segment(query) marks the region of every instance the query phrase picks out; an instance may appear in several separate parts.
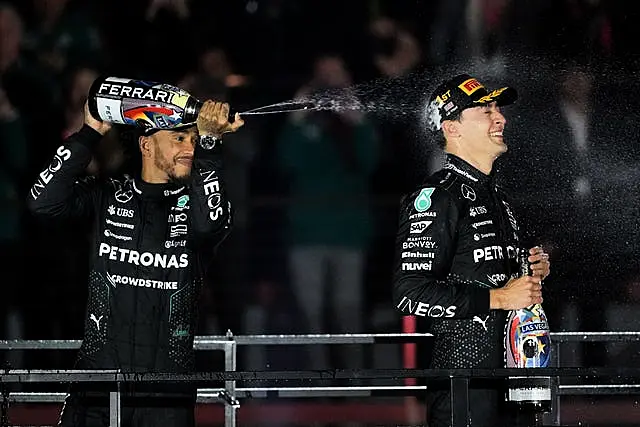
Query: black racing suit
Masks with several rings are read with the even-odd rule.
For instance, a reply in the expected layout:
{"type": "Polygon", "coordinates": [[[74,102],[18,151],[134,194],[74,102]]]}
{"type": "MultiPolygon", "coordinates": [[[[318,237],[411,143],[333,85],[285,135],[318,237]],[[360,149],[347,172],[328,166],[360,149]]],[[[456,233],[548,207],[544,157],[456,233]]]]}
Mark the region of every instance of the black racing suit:
{"type": "MultiPolygon", "coordinates": [[[[403,314],[428,317],[435,337],[431,368],[504,368],[504,334],[507,311],[489,309],[489,289],[501,287],[518,272],[516,256],[519,238],[519,228],[512,209],[503,192],[496,184],[494,174],[486,175],[458,157],[447,153],[445,167],[428,178],[420,189],[402,198],[396,246],[394,281],[394,304],[403,314]]],[[[500,426],[498,408],[505,399],[496,381],[485,387],[476,381],[479,388],[470,392],[472,426],[500,426]]],[[[447,382],[440,391],[438,384],[428,384],[428,410],[430,427],[450,426],[450,396],[447,382]]]]}
{"type": "MultiPolygon", "coordinates": [[[[211,259],[214,249],[231,230],[230,205],[226,198],[220,175],[221,161],[219,149],[208,151],[196,144],[190,185],[184,186],[169,184],[151,184],[127,177],[122,180],[101,180],[85,176],[85,169],[90,161],[93,148],[102,136],[86,125],[79,132],[71,136],[57,150],[49,167],[41,172],[29,195],[30,209],[37,215],[60,218],[90,218],[95,221],[91,255],[91,266],[84,338],[78,356],[77,369],[120,369],[125,372],[188,372],[194,369],[193,345],[198,296],[203,280],[204,269],[211,259]]],[[[194,424],[195,389],[190,386],[150,386],[136,385],[136,392],[123,398],[123,425],[189,426],[194,424]]],[[[61,420],[63,426],[108,426],[108,414],[103,400],[96,398],[93,393],[72,392],[65,404],[61,420]]]]}

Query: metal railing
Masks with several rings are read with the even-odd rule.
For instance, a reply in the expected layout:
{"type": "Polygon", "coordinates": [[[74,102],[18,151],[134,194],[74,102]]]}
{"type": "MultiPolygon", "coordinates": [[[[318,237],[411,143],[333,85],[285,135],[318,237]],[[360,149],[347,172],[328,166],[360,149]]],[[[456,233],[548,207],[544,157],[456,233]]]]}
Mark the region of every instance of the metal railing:
{"type": "MultiPolygon", "coordinates": [[[[431,378],[448,379],[457,408],[468,408],[468,387],[470,378],[503,378],[515,376],[547,377],[553,379],[551,421],[555,426],[560,424],[559,413],[560,395],[627,395],[640,393],[640,386],[636,384],[561,384],[559,378],[583,378],[633,379],[640,380],[640,369],[585,368],[503,369],[466,369],[444,370],[416,369],[372,369],[313,371],[261,371],[237,372],[236,367],[238,345],[291,345],[405,343],[433,337],[428,333],[366,334],[264,335],[247,335],[233,336],[229,331],[226,336],[197,336],[194,343],[195,350],[225,351],[224,372],[203,372],[187,374],[152,373],[134,374],[117,371],[96,371],[8,370],[0,375],[1,385],[20,383],[48,383],[95,382],[116,384],[115,391],[110,391],[111,426],[120,427],[120,385],[135,382],[186,382],[205,387],[218,382],[224,382],[224,388],[198,388],[197,403],[224,403],[225,427],[234,427],[237,423],[237,411],[240,406],[238,399],[267,397],[275,394],[279,397],[319,397],[323,396],[362,397],[378,394],[400,394],[405,395],[426,391],[426,386],[293,387],[236,387],[236,381],[255,381],[259,380],[280,381],[310,379],[332,380],[361,378],[372,379],[431,378]]],[[[582,342],[627,342],[640,341],[640,332],[552,332],[554,366],[558,366],[560,344],[582,342]]],[[[0,340],[0,350],[74,350],[80,348],[81,340],[0,340]]],[[[9,402],[33,403],[38,402],[63,402],[66,393],[4,392],[9,402]]],[[[452,426],[466,426],[466,415],[455,414],[452,410],[452,426]]]]}

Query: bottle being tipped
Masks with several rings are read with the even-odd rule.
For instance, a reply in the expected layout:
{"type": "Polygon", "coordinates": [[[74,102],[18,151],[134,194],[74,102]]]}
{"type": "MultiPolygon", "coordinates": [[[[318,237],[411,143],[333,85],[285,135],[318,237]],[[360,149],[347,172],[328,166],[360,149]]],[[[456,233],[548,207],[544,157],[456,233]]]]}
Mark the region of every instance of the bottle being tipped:
{"type": "MultiPolygon", "coordinates": [[[[507,368],[544,368],[549,366],[551,351],[550,331],[546,315],[541,304],[536,304],[517,310],[512,310],[508,315],[505,327],[505,363],[507,368]]],[[[551,399],[551,388],[550,377],[510,377],[509,381],[508,400],[519,405],[520,412],[539,413],[549,411],[551,399]]],[[[528,261],[529,251],[520,247],[518,255],[521,275],[531,275],[531,269],[528,261]]]]}
{"type": "MultiPolygon", "coordinates": [[[[203,102],[184,90],[170,84],[126,78],[112,77],[100,77],[93,82],[88,94],[88,107],[91,114],[96,119],[107,122],[133,126],[144,129],[170,130],[195,124],[203,102]]],[[[240,113],[242,115],[255,115],[281,113],[302,110],[309,110],[319,108],[311,101],[290,101],[261,107],[240,113]]],[[[233,118],[236,112],[231,111],[228,117],[233,118]]]]}
{"type": "Polygon", "coordinates": [[[146,129],[171,129],[195,123],[202,102],[180,88],[168,84],[131,79],[112,77],[101,77],[94,82],[89,91],[88,98],[88,106],[91,114],[97,119],[108,122],[135,126],[146,129]]]}

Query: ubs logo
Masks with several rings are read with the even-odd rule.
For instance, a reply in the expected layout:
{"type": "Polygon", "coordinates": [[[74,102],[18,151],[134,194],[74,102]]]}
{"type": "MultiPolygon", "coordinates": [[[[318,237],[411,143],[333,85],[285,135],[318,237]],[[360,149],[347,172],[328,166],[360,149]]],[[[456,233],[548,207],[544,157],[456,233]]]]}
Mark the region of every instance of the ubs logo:
{"type": "Polygon", "coordinates": [[[110,205],[107,210],[110,215],[116,215],[120,217],[133,218],[134,214],[134,211],[130,209],[120,208],[115,208],[115,206],[111,205],[110,205]]]}

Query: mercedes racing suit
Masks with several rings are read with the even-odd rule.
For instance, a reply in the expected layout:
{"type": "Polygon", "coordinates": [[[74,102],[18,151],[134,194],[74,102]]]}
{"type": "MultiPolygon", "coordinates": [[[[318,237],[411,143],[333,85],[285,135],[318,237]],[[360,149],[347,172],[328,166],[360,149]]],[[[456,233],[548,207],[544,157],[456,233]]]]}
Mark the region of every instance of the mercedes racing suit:
{"type": "MultiPolygon", "coordinates": [[[[507,311],[489,309],[489,290],[504,286],[508,280],[518,275],[516,256],[519,238],[519,227],[512,209],[503,192],[496,184],[494,174],[486,175],[458,157],[448,153],[444,168],[431,176],[420,189],[402,199],[399,217],[399,227],[397,236],[394,277],[394,304],[402,314],[428,317],[435,337],[431,368],[504,368],[504,333],[507,311]]],[[[498,407],[504,399],[498,388],[481,388],[470,390],[472,426],[500,426],[498,407]]],[[[430,384],[427,398],[430,427],[450,426],[450,398],[447,381],[442,390],[430,384]]]]}
{"type": "MultiPolygon", "coordinates": [[[[41,172],[28,197],[30,208],[37,215],[61,218],[92,218],[94,222],[88,297],[84,337],[77,361],[77,369],[120,369],[125,372],[188,372],[194,369],[193,347],[197,302],[205,268],[211,258],[214,249],[228,233],[231,227],[230,205],[226,198],[220,176],[221,162],[219,149],[205,150],[196,144],[190,185],[152,184],[130,178],[101,181],[93,177],[85,177],[85,169],[91,159],[93,148],[102,136],[87,125],[70,137],[57,150],[48,168],[41,172]]],[[[141,390],[153,396],[171,396],[173,400],[156,403],[130,403],[138,409],[127,411],[127,399],[123,400],[123,424],[177,426],[193,425],[193,409],[196,389],[187,386],[144,389],[144,385],[136,385],[136,392],[141,390]],[[157,393],[169,389],[177,393],[157,393]]],[[[108,426],[107,408],[89,403],[88,393],[72,393],[66,402],[61,425],[108,426]]]]}

